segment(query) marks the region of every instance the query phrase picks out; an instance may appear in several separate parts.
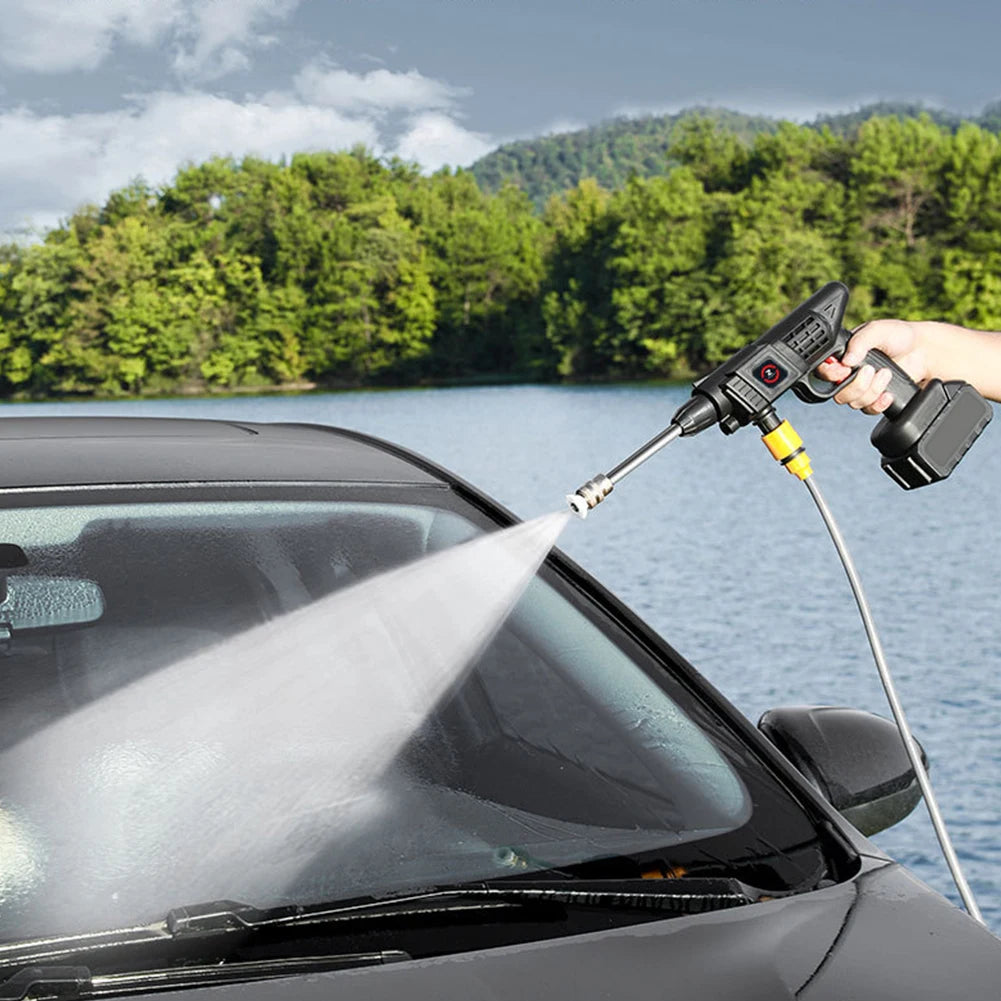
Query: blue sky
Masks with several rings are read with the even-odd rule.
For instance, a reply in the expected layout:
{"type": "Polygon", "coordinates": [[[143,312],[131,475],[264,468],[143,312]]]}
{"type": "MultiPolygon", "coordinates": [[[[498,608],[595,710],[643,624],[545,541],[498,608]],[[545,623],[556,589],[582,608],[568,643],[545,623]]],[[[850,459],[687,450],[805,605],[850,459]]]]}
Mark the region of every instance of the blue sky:
{"type": "Polygon", "coordinates": [[[673,111],[700,103],[808,120],[820,112],[850,109],[873,100],[917,100],[973,115],[1001,95],[998,47],[1001,7],[997,2],[908,0],[281,0],[0,0],[0,231],[51,226],[85,201],[97,201],[138,174],[155,184],[167,182],[180,163],[217,154],[277,156],[307,149],[342,148],[361,141],[381,154],[398,154],[433,169],[444,164],[467,165],[502,141],[590,124],[620,114],[673,111]]]}

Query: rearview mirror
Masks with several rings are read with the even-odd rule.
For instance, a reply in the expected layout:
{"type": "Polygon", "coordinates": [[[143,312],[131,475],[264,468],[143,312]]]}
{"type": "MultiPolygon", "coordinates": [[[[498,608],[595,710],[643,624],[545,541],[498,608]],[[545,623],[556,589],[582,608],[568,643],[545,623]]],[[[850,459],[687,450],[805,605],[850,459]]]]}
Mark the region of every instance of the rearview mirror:
{"type": "Polygon", "coordinates": [[[54,629],[89,624],[101,618],[105,609],[104,597],[98,583],[84,579],[31,575],[0,577],[0,643],[7,645],[12,638],[25,631],[54,629]]]}
{"type": "MultiPolygon", "coordinates": [[[[839,707],[781,707],[766,712],[758,722],[759,729],[815,788],[864,835],[872,835],[897,823],[912,811],[921,798],[921,792],[896,725],[891,721],[861,710],[839,707]]],[[[927,758],[922,747],[922,759],[927,768],[927,758]]]]}

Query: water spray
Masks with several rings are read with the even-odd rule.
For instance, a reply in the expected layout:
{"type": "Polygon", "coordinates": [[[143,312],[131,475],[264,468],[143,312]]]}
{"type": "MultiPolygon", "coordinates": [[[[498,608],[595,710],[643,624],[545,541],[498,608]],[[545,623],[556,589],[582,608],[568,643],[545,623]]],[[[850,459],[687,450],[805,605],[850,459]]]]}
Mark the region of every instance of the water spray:
{"type": "MultiPolygon", "coordinates": [[[[571,509],[582,519],[609,495],[619,481],[679,437],[694,435],[716,424],[727,435],[754,423],[771,455],[807,486],[837,549],[858,606],[881,681],[910,762],[923,795],[938,840],[963,903],[974,920],[985,923],[961,868],[890,674],[861,581],[837,525],[816,481],[802,440],[789,423],[777,416],[773,405],[789,389],[808,404],[825,402],[854,379],[861,365],[839,384],[820,379],[814,371],[827,357],[841,358],[852,335],[842,325],[848,301],[848,287],[831,281],[756,340],[738,351],[712,372],[694,384],[691,398],[676,411],[668,427],[607,473],[597,475],[566,497],[571,509]]],[[[921,388],[884,353],[871,349],[864,360],[875,369],[889,368],[892,376],[887,390],[894,398],[870,436],[873,445],[881,452],[881,467],[904,489],[913,489],[946,479],[993,417],[992,407],[966,382],[931,379],[921,388]]]]}

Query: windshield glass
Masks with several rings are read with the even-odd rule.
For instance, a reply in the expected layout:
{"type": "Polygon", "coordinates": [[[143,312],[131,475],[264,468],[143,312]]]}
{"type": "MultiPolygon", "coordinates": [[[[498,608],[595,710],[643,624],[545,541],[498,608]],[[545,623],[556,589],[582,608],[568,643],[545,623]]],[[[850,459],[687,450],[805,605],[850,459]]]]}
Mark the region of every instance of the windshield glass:
{"type": "MultiPolygon", "coordinates": [[[[727,851],[763,884],[806,844],[791,881],[820,866],[813,829],[801,811],[721,725],[616,625],[549,570],[536,577],[482,654],[431,679],[413,628],[410,596],[427,582],[418,576],[396,593],[376,575],[481,534],[483,517],[463,510],[447,491],[383,491],[377,496],[258,495],[234,489],[225,496],[178,489],[77,503],[55,502],[0,510],[0,671],[0,939],[66,934],[161,920],[171,907],[223,898],[264,907],[335,900],[638,856],[652,857],[663,870],[718,863],[727,851]],[[391,611],[349,598],[366,579],[389,596],[391,611]]],[[[469,608],[438,609],[429,622],[424,604],[424,644],[468,628],[469,608]]]]}

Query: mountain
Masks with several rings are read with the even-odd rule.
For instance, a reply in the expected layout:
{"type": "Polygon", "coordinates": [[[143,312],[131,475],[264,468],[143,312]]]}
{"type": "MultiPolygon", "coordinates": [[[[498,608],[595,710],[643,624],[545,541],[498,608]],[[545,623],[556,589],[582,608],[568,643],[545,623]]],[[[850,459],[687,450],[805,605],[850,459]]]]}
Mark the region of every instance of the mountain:
{"type": "Polygon", "coordinates": [[[925,114],[939,125],[954,133],[963,121],[972,121],[976,124],[981,124],[980,118],[970,118],[942,109],[930,108],[918,102],[876,102],[864,106],[855,111],[843,112],[830,115],[819,115],[810,125],[816,128],[828,127],[835,134],[846,135],[851,133],[866,121],[874,117],[915,118],[925,114]]]}
{"type": "MultiPolygon", "coordinates": [[[[673,165],[668,152],[678,127],[691,118],[708,118],[750,144],[758,134],[776,131],[781,119],[746,114],[725,109],[696,107],[668,115],[620,118],[582,129],[507,143],[476,161],[470,169],[482,189],[493,194],[510,181],[525,191],[539,209],[549,197],[573,187],[584,177],[594,177],[604,188],[620,188],[632,174],[644,177],[666,173],[673,165]]],[[[819,116],[808,125],[817,128],[826,127],[837,134],[849,134],[873,116],[917,117],[923,113],[953,132],[965,119],[995,132],[1001,132],[1001,100],[986,107],[980,116],[965,118],[955,113],[914,103],[874,103],[850,112],[819,116]]]]}
{"type": "Polygon", "coordinates": [[[717,122],[720,127],[734,132],[749,142],[759,133],[775,131],[779,122],[775,119],[715,108],[691,108],[676,114],[617,119],[579,130],[506,143],[474,163],[471,170],[482,189],[494,193],[510,180],[521,187],[540,209],[551,195],[563,192],[585,177],[594,177],[605,188],[620,188],[633,173],[643,177],[666,173],[670,166],[667,152],[677,129],[687,119],[707,117],[717,122]]]}

